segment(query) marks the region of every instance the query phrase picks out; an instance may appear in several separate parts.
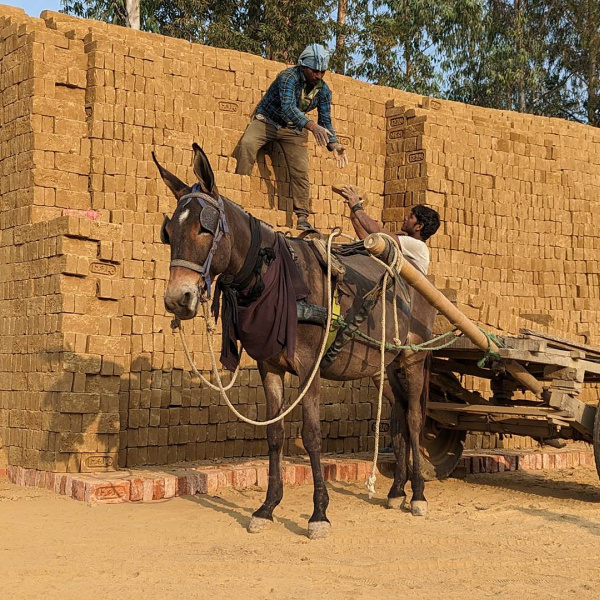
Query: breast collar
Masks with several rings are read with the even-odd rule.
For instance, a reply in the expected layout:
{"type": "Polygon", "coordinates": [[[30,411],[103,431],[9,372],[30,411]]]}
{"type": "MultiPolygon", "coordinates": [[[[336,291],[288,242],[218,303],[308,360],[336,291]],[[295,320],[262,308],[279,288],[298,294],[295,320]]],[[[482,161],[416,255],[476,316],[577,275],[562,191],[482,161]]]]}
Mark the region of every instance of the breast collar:
{"type": "Polygon", "coordinates": [[[171,260],[170,267],[183,267],[198,273],[202,275],[205,281],[207,290],[207,294],[210,299],[211,295],[211,282],[210,269],[213,258],[217,250],[218,244],[224,234],[230,233],[226,218],[223,199],[220,195],[217,200],[212,197],[200,191],[200,185],[195,183],[190,193],[181,197],[180,201],[182,210],[193,200],[197,200],[202,209],[200,215],[201,230],[208,233],[212,234],[213,238],[211,247],[203,264],[201,265],[188,261],[180,259],[171,260]]]}

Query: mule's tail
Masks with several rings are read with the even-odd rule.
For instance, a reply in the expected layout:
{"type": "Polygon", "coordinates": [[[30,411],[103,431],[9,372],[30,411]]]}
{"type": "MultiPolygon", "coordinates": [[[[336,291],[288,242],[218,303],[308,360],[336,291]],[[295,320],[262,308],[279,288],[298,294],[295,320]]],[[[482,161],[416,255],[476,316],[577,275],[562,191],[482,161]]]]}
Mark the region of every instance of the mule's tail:
{"type": "Polygon", "coordinates": [[[431,351],[428,351],[423,365],[423,385],[420,399],[422,415],[422,428],[424,425],[427,411],[427,407],[429,400],[430,377],[432,365],[433,356],[431,351]]]}

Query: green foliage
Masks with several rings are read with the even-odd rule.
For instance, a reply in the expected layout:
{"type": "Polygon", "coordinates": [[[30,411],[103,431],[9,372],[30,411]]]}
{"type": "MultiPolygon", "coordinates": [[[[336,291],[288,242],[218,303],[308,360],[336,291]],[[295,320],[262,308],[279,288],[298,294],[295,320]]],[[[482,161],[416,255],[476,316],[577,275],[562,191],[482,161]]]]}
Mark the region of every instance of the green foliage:
{"type": "MultiPolygon", "coordinates": [[[[379,84],[489,107],[560,117],[600,125],[600,0],[263,0],[141,0],[141,29],[209,45],[234,49],[292,64],[308,43],[317,42],[337,49],[330,63],[330,69],[379,84]],[[338,21],[337,14],[340,7],[345,18],[338,21]]],[[[64,12],[123,25],[126,17],[125,0],[62,0],[64,12]]]]}

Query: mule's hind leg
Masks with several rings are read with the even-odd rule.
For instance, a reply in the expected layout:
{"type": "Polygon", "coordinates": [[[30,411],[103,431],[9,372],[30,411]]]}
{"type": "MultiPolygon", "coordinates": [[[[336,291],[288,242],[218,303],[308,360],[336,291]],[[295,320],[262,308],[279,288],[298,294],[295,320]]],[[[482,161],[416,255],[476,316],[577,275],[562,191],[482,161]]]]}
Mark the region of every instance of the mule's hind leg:
{"type": "Polygon", "coordinates": [[[388,494],[387,508],[404,508],[406,500],[405,486],[408,479],[408,434],[406,418],[406,394],[403,390],[403,383],[396,365],[392,365],[387,369],[388,381],[384,385],[384,394],[392,404],[391,425],[392,442],[396,461],[394,472],[394,480],[388,494]]]}
{"type": "Polygon", "coordinates": [[[411,486],[412,490],[411,511],[414,516],[424,516],[427,512],[427,503],[424,493],[425,483],[421,468],[420,438],[423,425],[425,407],[423,402],[426,395],[423,396],[425,380],[425,361],[427,354],[407,352],[404,362],[404,367],[408,397],[408,411],[407,420],[412,460],[411,486]]]}
{"type": "Polygon", "coordinates": [[[320,456],[322,443],[319,409],[319,401],[320,379],[317,374],[302,402],[303,410],[303,419],[302,438],[304,446],[309,455],[312,470],[314,487],[313,498],[314,510],[309,520],[308,535],[309,539],[319,539],[327,536],[330,529],[330,523],[326,515],[326,511],[329,503],[329,498],[324,479],[320,456]]]}
{"type": "MultiPolygon", "coordinates": [[[[267,493],[265,501],[259,509],[253,513],[248,529],[250,533],[260,533],[268,523],[273,520],[273,511],[280,502],[283,496],[282,462],[284,433],[283,419],[267,426],[267,435],[269,458],[269,479],[267,493]]],[[[259,362],[258,367],[265,393],[267,420],[275,417],[281,408],[283,400],[283,372],[272,365],[259,362]]]]}

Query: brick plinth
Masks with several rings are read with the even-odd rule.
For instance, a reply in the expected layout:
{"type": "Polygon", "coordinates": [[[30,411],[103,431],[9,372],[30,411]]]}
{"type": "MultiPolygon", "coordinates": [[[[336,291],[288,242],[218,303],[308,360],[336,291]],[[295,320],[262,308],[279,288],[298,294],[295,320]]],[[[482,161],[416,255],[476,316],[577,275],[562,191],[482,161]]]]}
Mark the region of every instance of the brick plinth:
{"type": "MultiPolygon", "coordinates": [[[[99,474],[75,474],[53,473],[20,467],[9,466],[6,472],[10,481],[16,484],[44,488],[80,501],[100,503],[146,502],[171,498],[176,496],[200,494],[215,494],[227,488],[244,489],[255,487],[266,489],[268,481],[268,463],[265,459],[235,464],[203,465],[161,470],[136,470],[99,474]]],[[[521,470],[547,470],[582,466],[594,464],[593,450],[574,449],[549,452],[500,453],[465,453],[456,469],[462,474],[492,473],[521,470]]],[[[324,476],[327,482],[364,482],[370,473],[371,461],[364,455],[359,458],[323,458],[324,476]]],[[[285,485],[311,484],[312,480],[310,465],[306,458],[288,459],[284,462],[283,477],[285,485]]],[[[379,467],[385,472],[390,472],[390,465],[394,459],[389,455],[380,458],[379,467]]]]}

